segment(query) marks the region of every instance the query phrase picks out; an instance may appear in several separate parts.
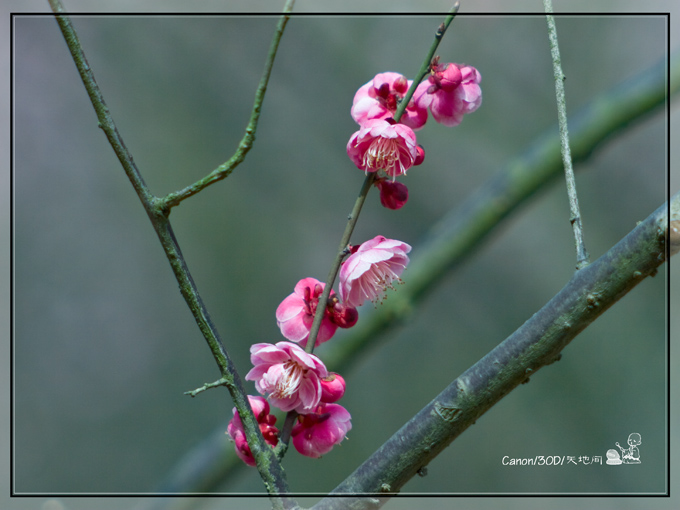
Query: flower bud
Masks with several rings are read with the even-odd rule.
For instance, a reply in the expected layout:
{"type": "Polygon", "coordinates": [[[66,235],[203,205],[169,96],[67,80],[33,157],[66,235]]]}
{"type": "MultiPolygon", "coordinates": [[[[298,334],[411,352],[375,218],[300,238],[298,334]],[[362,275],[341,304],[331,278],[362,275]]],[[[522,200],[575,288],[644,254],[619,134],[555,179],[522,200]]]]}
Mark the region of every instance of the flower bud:
{"type": "MultiPolygon", "coordinates": [[[[266,442],[272,446],[276,446],[278,442],[278,436],[279,432],[275,425],[276,417],[269,413],[270,407],[267,401],[262,397],[248,395],[249,402],[259,426],[261,432],[266,442]]],[[[233,441],[237,455],[247,464],[254,467],[256,463],[248,444],[242,422],[235,407],[232,409],[233,417],[228,424],[227,433],[233,441]]]]}
{"type": "Polygon", "coordinates": [[[334,373],[330,373],[327,377],[320,380],[322,393],[321,398],[321,402],[328,403],[333,403],[339,400],[344,394],[346,386],[344,378],[338,374],[334,373]]]}
{"type": "Polygon", "coordinates": [[[437,70],[436,75],[439,79],[439,86],[444,90],[448,92],[458,87],[462,80],[462,74],[459,68],[456,64],[450,63],[439,66],[441,68],[437,70]]]}
{"type": "Polygon", "coordinates": [[[380,192],[380,200],[382,205],[388,209],[397,210],[404,206],[408,199],[408,188],[402,183],[385,179],[379,179],[375,184],[378,188],[380,192]]]}
{"type": "Polygon", "coordinates": [[[425,157],[425,153],[424,148],[419,143],[416,148],[417,153],[416,157],[414,161],[414,167],[423,163],[425,157]]]}
{"type": "Polygon", "coordinates": [[[358,312],[355,307],[349,306],[340,302],[337,296],[333,296],[329,301],[327,309],[327,313],[332,323],[337,326],[343,328],[349,328],[355,325],[358,319],[358,312]]]}

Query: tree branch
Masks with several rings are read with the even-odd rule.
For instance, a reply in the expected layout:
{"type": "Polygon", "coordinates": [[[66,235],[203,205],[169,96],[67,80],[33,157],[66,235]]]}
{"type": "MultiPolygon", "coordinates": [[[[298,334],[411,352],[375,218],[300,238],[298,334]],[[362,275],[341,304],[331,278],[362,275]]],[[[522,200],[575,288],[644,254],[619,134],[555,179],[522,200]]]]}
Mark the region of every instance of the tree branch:
{"type": "Polygon", "coordinates": [[[97,115],[99,122],[141,201],[159,238],[179,285],[180,291],[187,303],[218,365],[222,378],[230,393],[241,418],[251,450],[257,462],[258,469],[272,501],[274,508],[283,509],[298,506],[295,502],[279,495],[289,492],[285,473],[272,448],[265,442],[254,416],[238,373],[223,345],[218,333],[202,300],[184,259],[168,218],[169,210],[164,201],[157,198],[150,192],[123,141],[116,127],[89,65],[75,30],[68,16],[64,16],[64,8],[59,0],[49,0],[57,21],[97,115]]]}
{"type": "MultiPolygon", "coordinates": [[[[385,493],[397,493],[404,484],[495,404],[541,368],[556,361],[567,344],[605,311],[647,277],[655,275],[658,267],[666,260],[669,204],[663,204],[617,244],[595,262],[576,272],[568,284],[543,307],[510,336],[455,380],[398,431],[323,500],[312,508],[319,510],[350,508],[354,510],[378,508],[386,502],[385,493]],[[342,494],[358,495],[354,498],[333,498],[342,494]]],[[[680,204],[680,191],[670,201],[676,209],[680,204]]]]}
{"type": "Polygon", "coordinates": [[[544,4],[548,28],[550,46],[554,72],[561,150],[571,215],[570,220],[573,229],[577,256],[576,269],[581,269],[589,263],[589,256],[584,244],[582,223],[571,156],[566,108],[566,99],[564,85],[565,78],[562,69],[557,34],[554,17],[550,15],[552,11],[552,0],[544,0],[544,4]]]}

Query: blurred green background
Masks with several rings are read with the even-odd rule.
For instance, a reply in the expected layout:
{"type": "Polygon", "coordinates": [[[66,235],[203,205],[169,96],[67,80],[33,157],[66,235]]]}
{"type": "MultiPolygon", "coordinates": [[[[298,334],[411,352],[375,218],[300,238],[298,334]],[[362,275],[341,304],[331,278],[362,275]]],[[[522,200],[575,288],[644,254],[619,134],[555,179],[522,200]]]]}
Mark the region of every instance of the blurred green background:
{"type": "MultiPolygon", "coordinates": [[[[226,390],[212,390],[192,399],[182,393],[220,376],[181,296],[153,230],[102,132],[53,18],[20,15],[14,20],[15,168],[14,490],[23,493],[123,493],[152,491],[185,452],[230,418],[232,405],[226,390]]],[[[174,209],[170,219],[199,290],[242,376],[250,369],[248,348],[252,343],[280,341],[273,311],[300,278],[324,278],[364,175],[348,161],[344,145],[357,127],[348,113],[354,91],[380,71],[396,71],[412,77],[420,65],[441,16],[325,16],[293,17],[283,38],[266,97],[254,148],[234,174],[174,209]]],[[[665,264],[656,278],[646,280],[568,346],[560,362],[542,371],[499,403],[430,464],[427,477],[415,477],[403,488],[406,493],[492,494],[497,493],[664,493],[668,486],[665,264]],[[634,431],[642,435],[641,466],[506,467],[501,458],[543,455],[603,456],[634,431]]],[[[354,416],[349,439],[318,462],[291,451],[284,461],[293,491],[322,493],[333,488],[446,385],[521,325],[569,280],[575,261],[564,182],[559,179],[519,211],[459,270],[437,285],[411,322],[394,331],[345,375],[349,387],[342,403],[354,416]]],[[[267,16],[89,16],[73,18],[92,68],[121,133],[151,190],[160,196],[190,184],[229,158],[242,136],[276,20],[267,16]]],[[[417,137],[428,153],[424,164],[408,173],[409,204],[398,212],[383,209],[372,192],[352,239],[356,244],[379,234],[409,242],[415,255],[428,228],[556,122],[552,71],[543,16],[462,16],[454,21],[438,52],[444,60],[474,65],[482,74],[483,105],[453,130],[430,121],[417,137]]],[[[593,259],[601,255],[665,200],[667,117],[660,111],[599,149],[577,174],[587,246],[593,259]]],[[[668,33],[662,16],[594,16],[557,18],[570,115],[604,91],[665,58],[668,33]]],[[[219,488],[224,493],[263,493],[256,470],[245,470],[219,488]]],[[[205,500],[206,508],[268,508],[268,500],[205,500]]],[[[66,499],[59,501],[30,500],[44,507],[91,508],[92,500],[66,499]]],[[[599,499],[594,508],[636,508],[636,502],[599,499]]],[[[97,500],[97,508],[127,508],[134,500],[97,500]]],[[[397,499],[387,508],[413,508],[417,500],[397,499]]],[[[487,508],[487,499],[466,501],[467,508],[487,508]]],[[[438,501],[439,508],[458,505],[453,499],[438,501]]]]}

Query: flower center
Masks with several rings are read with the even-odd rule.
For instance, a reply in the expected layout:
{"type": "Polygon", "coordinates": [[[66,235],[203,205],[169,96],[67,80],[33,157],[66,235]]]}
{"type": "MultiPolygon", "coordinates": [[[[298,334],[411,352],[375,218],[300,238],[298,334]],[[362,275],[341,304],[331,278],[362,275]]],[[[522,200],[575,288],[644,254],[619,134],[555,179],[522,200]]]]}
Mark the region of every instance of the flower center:
{"type": "Polygon", "coordinates": [[[392,268],[392,264],[385,262],[380,262],[372,265],[370,269],[363,275],[361,282],[361,288],[366,298],[376,302],[381,296],[379,290],[384,294],[388,288],[394,290],[396,290],[392,284],[394,280],[402,281],[392,268]]]}
{"type": "Polygon", "coordinates": [[[304,296],[303,300],[305,307],[306,314],[313,317],[315,315],[318,304],[319,298],[323,291],[323,289],[320,284],[316,284],[312,292],[310,287],[304,287],[304,296]]]}
{"type": "Polygon", "coordinates": [[[379,136],[373,140],[364,155],[363,162],[363,166],[368,169],[370,168],[377,169],[384,169],[388,175],[395,175],[402,172],[396,172],[397,165],[400,165],[399,156],[399,146],[396,138],[386,138],[379,136]]]}
{"type": "Polygon", "coordinates": [[[304,368],[294,361],[289,359],[283,366],[283,373],[277,382],[275,391],[273,392],[275,397],[283,399],[292,396],[298,389],[305,371],[304,368]]]}

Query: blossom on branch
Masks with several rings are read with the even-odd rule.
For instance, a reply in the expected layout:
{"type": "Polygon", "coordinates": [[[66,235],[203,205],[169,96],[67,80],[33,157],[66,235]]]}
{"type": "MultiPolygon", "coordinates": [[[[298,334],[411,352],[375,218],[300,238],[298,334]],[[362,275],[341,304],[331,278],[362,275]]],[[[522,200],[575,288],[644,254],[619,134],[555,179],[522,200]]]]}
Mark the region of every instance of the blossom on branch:
{"type": "MultiPolygon", "coordinates": [[[[278,439],[278,430],[274,425],[276,421],[276,416],[269,414],[270,408],[269,403],[262,397],[248,395],[249,402],[259,426],[261,432],[266,442],[272,446],[276,446],[278,439]]],[[[246,439],[244,428],[236,407],[233,407],[233,417],[230,421],[227,428],[227,432],[234,442],[236,453],[247,465],[255,466],[256,463],[246,439]]]]}
{"type": "MultiPolygon", "coordinates": [[[[325,284],[313,278],[304,278],[297,283],[293,293],[286,297],[278,306],[276,312],[276,321],[284,337],[305,347],[308,339],[318,305],[319,299],[323,291],[325,284]]],[[[334,291],[331,290],[327,305],[315,343],[316,347],[332,338],[338,327],[349,328],[357,322],[358,316],[356,309],[349,307],[345,303],[340,303],[334,291]]]]}
{"type": "Polygon", "coordinates": [[[324,403],[333,403],[339,400],[344,395],[346,384],[343,377],[336,373],[331,373],[325,378],[321,379],[322,394],[320,400],[324,403]]]}
{"type": "Polygon", "coordinates": [[[255,381],[255,386],[258,392],[268,397],[272,405],[286,412],[294,410],[302,414],[312,411],[319,404],[322,393],[321,379],[326,378],[328,374],[326,367],[320,359],[313,354],[309,354],[296,344],[284,341],[276,344],[260,343],[252,345],[250,349],[253,366],[244,379],[255,381]]]}
{"type": "Polygon", "coordinates": [[[294,426],[291,434],[293,445],[298,452],[308,457],[317,458],[329,452],[336,445],[345,439],[347,432],[352,429],[350,413],[341,405],[329,403],[330,404],[321,403],[314,411],[316,412],[298,416],[297,422],[294,426]]]}
{"type": "MultiPolygon", "coordinates": [[[[288,340],[299,343],[304,347],[306,344],[316,311],[320,295],[322,294],[325,284],[313,278],[304,278],[297,283],[292,294],[286,297],[276,309],[276,320],[283,336],[288,340]]],[[[324,314],[315,344],[315,347],[328,340],[333,336],[338,326],[332,321],[329,313],[324,314]]],[[[331,298],[335,293],[331,291],[331,298]]]]}
{"type": "Polygon", "coordinates": [[[412,129],[402,124],[391,123],[386,120],[372,119],[362,124],[360,130],[352,135],[347,145],[347,153],[351,160],[358,168],[367,172],[375,172],[382,169],[386,174],[394,179],[397,175],[404,175],[414,164],[418,155],[415,133],[412,129]]]}
{"type": "MultiPolygon", "coordinates": [[[[393,118],[400,103],[403,99],[412,83],[412,80],[407,80],[403,75],[393,72],[379,73],[370,81],[358,89],[354,97],[351,112],[352,117],[360,126],[369,120],[393,118]]],[[[427,106],[422,106],[416,103],[412,98],[399,121],[415,130],[419,129],[427,122],[427,106]]]]}
{"type": "Polygon", "coordinates": [[[415,102],[422,108],[428,108],[436,121],[446,126],[455,126],[461,123],[464,115],[474,112],[482,103],[482,93],[479,84],[481,80],[481,75],[473,66],[460,66],[453,63],[439,64],[436,58],[432,64],[432,69],[427,81],[421,83],[414,94],[415,102]]]}
{"type": "Polygon", "coordinates": [[[383,236],[377,236],[374,238],[361,244],[342,264],[339,276],[339,293],[343,302],[351,306],[361,306],[365,300],[376,302],[383,297],[388,288],[394,289],[392,281],[399,281],[402,273],[409,261],[407,254],[411,251],[411,246],[400,241],[388,239],[383,236]]]}

